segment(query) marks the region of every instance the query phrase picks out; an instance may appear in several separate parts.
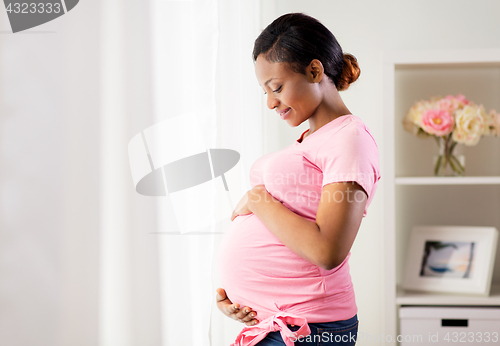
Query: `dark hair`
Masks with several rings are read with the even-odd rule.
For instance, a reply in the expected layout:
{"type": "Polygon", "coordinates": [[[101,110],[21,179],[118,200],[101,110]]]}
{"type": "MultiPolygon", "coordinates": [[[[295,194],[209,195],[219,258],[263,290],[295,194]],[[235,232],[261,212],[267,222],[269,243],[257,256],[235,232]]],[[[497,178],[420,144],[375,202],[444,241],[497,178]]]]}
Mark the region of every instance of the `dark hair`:
{"type": "Polygon", "coordinates": [[[313,59],[318,59],[323,65],[325,73],[335,85],[338,91],[346,90],[350,84],[358,79],[360,71],[356,58],[350,54],[344,54],[334,35],[322,24],[318,20],[303,13],[290,13],[281,16],[268,25],[257,38],[254,44],[253,57],[254,63],[260,54],[264,54],[266,59],[273,62],[287,62],[294,72],[305,74],[305,69],[313,59]]]}

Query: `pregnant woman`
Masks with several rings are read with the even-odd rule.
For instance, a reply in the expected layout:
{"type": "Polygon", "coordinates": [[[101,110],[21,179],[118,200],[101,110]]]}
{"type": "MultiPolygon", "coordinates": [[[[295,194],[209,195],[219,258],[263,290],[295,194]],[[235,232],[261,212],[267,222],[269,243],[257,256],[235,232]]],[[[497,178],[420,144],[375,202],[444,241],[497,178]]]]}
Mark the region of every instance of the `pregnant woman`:
{"type": "Polygon", "coordinates": [[[294,345],[355,345],[358,326],[357,309],[348,263],[351,248],[361,223],[373,198],[380,177],[377,145],[368,128],[359,117],[351,114],[339,94],[358,78],[360,71],[356,60],[351,54],[344,54],[333,34],[316,19],[301,13],[291,13],[279,17],[264,30],[255,41],[253,55],[257,79],[267,96],[267,107],[275,110],[282,120],[295,127],[308,120],[309,128],[298,140],[281,150],[261,157],[251,167],[250,178],[251,188],[238,203],[231,217],[232,222],[220,245],[218,260],[219,276],[223,287],[217,289],[217,306],[223,313],[246,324],[233,345],[239,346],[294,345]]]}

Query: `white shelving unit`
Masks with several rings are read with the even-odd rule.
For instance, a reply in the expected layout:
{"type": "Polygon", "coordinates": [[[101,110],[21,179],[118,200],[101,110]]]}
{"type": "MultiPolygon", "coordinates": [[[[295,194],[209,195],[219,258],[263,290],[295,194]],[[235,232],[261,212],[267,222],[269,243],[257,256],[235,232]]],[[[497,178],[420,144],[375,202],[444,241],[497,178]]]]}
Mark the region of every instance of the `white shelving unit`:
{"type": "Polygon", "coordinates": [[[438,151],[436,142],[432,139],[420,139],[403,130],[402,121],[407,111],[416,101],[430,97],[463,94],[470,100],[478,104],[483,104],[488,111],[493,108],[500,112],[500,49],[482,50],[388,52],[382,56],[383,76],[384,150],[383,154],[384,236],[384,334],[395,336],[399,334],[398,311],[401,305],[465,305],[500,306],[500,256],[497,252],[490,297],[415,292],[399,288],[403,278],[407,244],[412,227],[416,225],[451,225],[494,226],[500,230],[500,138],[485,137],[474,147],[463,146],[466,162],[466,177],[433,177],[433,157],[438,151]]]}
{"type": "Polygon", "coordinates": [[[492,285],[490,292],[490,296],[488,297],[458,295],[439,293],[435,293],[413,292],[398,288],[397,292],[396,301],[398,305],[443,305],[478,306],[500,306],[500,285],[492,285]]]}
{"type": "Polygon", "coordinates": [[[486,177],[395,177],[395,185],[496,185],[500,184],[500,176],[488,176],[486,177]]]}

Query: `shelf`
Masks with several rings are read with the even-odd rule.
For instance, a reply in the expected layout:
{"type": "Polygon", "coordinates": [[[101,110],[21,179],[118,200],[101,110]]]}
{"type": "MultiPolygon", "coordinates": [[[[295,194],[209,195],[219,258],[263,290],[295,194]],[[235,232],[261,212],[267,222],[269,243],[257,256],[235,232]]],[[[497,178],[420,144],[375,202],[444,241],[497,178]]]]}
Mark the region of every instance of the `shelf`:
{"type": "Polygon", "coordinates": [[[500,176],[471,176],[469,177],[396,177],[395,180],[396,185],[495,185],[500,184],[500,176]]]}
{"type": "Polygon", "coordinates": [[[489,297],[467,294],[434,293],[405,290],[397,285],[405,275],[403,265],[411,229],[416,225],[491,225],[500,229],[500,151],[498,139],[490,137],[482,139],[476,148],[461,147],[467,159],[467,177],[434,177],[432,159],[437,150],[434,141],[421,139],[406,132],[401,122],[410,108],[418,100],[424,100],[432,96],[465,94],[469,99],[490,109],[500,109],[500,99],[497,94],[500,89],[500,49],[480,49],[476,50],[445,50],[385,52],[382,59],[384,131],[384,151],[383,170],[386,174],[383,193],[384,205],[384,249],[383,253],[384,275],[384,312],[383,321],[385,334],[399,335],[399,316],[397,307],[402,305],[431,306],[500,306],[500,250],[497,251],[497,260],[493,272],[493,279],[496,285],[492,285],[489,297]]]}
{"type": "Polygon", "coordinates": [[[486,306],[500,306],[500,285],[492,285],[489,296],[485,297],[481,296],[465,295],[461,295],[446,293],[437,293],[423,292],[409,291],[399,287],[397,288],[396,304],[401,305],[463,305],[486,306]]]}
{"type": "Polygon", "coordinates": [[[388,51],[383,54],[383,58],[384,62],[393,65],[396,69],[402,66],[406,68],[416,66],[416,67],[449,66],[500,66],[500,49],[480,49],[476,50],[438,50],[424,51],[420,50],[416,51],[388,51]]]}

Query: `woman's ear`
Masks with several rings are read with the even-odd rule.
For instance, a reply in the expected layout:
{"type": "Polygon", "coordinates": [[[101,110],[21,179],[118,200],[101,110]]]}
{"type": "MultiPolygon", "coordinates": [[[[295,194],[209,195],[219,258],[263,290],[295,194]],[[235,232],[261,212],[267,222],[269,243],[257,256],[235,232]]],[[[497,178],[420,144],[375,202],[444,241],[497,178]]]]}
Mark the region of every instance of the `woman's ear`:
{"type": "Polygon", "coordinates": [[[322,80],[324,72],[324,69],[322,63],[317,59],[313,59],[307,68],[307,76],[310,82],[314,83],[318,83],[322,80]]]}

